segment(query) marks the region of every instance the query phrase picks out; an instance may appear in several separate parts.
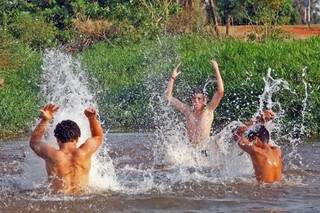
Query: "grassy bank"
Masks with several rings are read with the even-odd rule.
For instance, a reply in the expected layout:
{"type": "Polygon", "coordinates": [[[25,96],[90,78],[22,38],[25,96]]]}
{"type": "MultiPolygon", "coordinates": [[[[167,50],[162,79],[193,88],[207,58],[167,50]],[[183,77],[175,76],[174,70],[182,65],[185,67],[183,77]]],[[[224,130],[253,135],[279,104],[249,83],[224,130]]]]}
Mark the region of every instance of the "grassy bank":
{"type": "MultiPolygon", "coordinates": [[[[124,130],[151,129],[158,125],[155,121],[155,116],[162,116],[164,103],[161,98],[166,88],[166,84],[172,69],[177,63],[182,62],[181,68],[183,72],[177,81],[174,94],[184,101],[189,102],[190,90],[195,87],[204,86],[209,79],[214,79],[212,70],[209,64],[209,59],[214,58],[218,61],[225,84],[225,96],[216,113],[215,126],[222,126],[233,120],[244,119],[251,116],[258,108],[260,95],[264,86],[263,78],[269,68],[273,69],[272,76],[288,81],[291,90],[282,90],[273,96],[273,101],[279,101],[286,112],[284,118],[287,126],[292,126],[294,122],[301,123],[301,114],[305,92],[302,77],[302,71],[306,66],[307,72],[304,78],[310,86],[305,117],[305,124],[309,132],[319,134],[320,126],[320,94],[319,90],[320,74],[320,48],[320,38],[311,38],[306,40],[290,41],[269,40],[262,43],[248,42],[230,39],[220,40],[211,40],[195,35],[176,37],[162,37],[153,41],[149,40],[133,44],[123,43],[99,43],[78,54],[91,80],[91,88],[96,94],[102,119],[106,121],[106,125],[111,128],[124,130]]],[[[4,79],[4,84],[0,86],[0,138],[22,134],[29,130],[38,114],[39,90],[41,67],[41,53],[32,50],[25,45],[11,38],[7,37],[1,39],[1,48],[0,79],[4,79]]],[[[210,97],[214,91],[213,84],[209,82],[207,88],[210,97]]],[[[276,106],[273,110],[278,111],[280,107],[276,106]]]]}
{"type": "Polygon", "coordinates": [[[0,88],[0,110],[1,114],[0,119],[0,138],[11,137],[17,136],[23,134],[30,129],[30,127],[33,123],[34,119],[38,114],[38,104],[39,96],[38,98],[40,74],[41,58],[39,53],[34,51],[25,45],[9,37],[4,36],[1,37],[0,48],[1,51],[0,56],[1,60],[0,67],[0,79],[3,79],[3,83],[0,88]]]}
{"type": "MultiPolygon", "coordinates": [[[[178,81],[175,90],[175,95],[184,101],[188,101],[189,90],[200,85],[204,85],[208,77],[213,78],[213,73],[208,62],[212,57],[218,61],[225,83],[225,97],[217,111],[216,123],[222,125],[232,120],[248,118],[258,107],[259,96],[264,86],[263,78],[269,68],[273,69],[272,76],[288,81],[291,91],[284,90],[274,95],[274,101],[279,101],[286,112],[284,120],[291,126],[292,121],[300,122],[301,118],[302,102],[305,92],[302,77],[302,70],[307,66],[307,73],[304,78],[310,85],[307,109],[305,116],[305,124],[311,133],[319,133],[320,125],[320,98],[319,91],[320,73],[319,48],[320,38],[311,38],[306,40],[290,41],[269,40],[262,43],[254,43],[235,40],[208,40],[199,36],[194,35],[178,37],[163,37],[155,41],[147,41],[136,44],[125,44],[112,45],[108,43],[99,43],[81,53],[81,57],[91,77],[95,78],[92,90],[97,91],[98,102],[108,124],[114,128],[122,127],[131,128],[154,128],[153,118],[155,109],[157,105],[154,98],[163,94],[170,73],[175,64],[182,62],[181,68],[183,72],[178,81]]],[[[208,85],[209,96],[213,94],[212,84],[208,85]]],[[[276,112],[280,107],[275,107],[276,112]]]]}

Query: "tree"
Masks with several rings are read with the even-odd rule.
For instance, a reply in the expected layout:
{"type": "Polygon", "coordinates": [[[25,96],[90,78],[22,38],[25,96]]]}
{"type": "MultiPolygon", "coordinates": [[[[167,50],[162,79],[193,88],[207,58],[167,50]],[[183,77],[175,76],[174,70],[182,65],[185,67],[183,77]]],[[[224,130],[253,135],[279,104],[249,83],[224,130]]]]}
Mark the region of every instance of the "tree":
{"type": "Polygon", "coordinates": [[[243,5],[243,1],[241,0],[219,0],[217,3],[217,8],[218,6],[220,16],[222,20],[222,24],[227,24],[230,17],[232,17],[233,21],[233,23],[238,24],[243,24],[244,11],[245,9],[243,5]]]}
{"type": "Polygon", "coordinates": [[[291,0],[245,0],[245,13],[247,17],[257,24],[267,25],[284,24],[291,23],[297,20],[293,20],[291,19],[296,19],[297,11],[293,6],[293,1],[291,0]]]}

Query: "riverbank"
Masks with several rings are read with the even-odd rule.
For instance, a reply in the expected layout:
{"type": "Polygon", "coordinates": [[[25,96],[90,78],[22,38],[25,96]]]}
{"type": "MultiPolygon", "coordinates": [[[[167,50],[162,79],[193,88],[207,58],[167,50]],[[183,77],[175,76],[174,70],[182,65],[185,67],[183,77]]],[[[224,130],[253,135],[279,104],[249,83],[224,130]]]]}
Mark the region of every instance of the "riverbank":
{"type": "MultiPolygon", "coordinates": [[[[114,45],[107,43],[99,43],[87,49],[80,54],[82,62],[91,77],[96,79],[93,90],[99,91],[97,97],[100,108],[105,120],[114,127],[154,128],[157,124],[154,123],[154,117],[157,113],[157,106],[163,105],[161,97],[166,89],[167,80],[174,66],[181,62],[182,74],[176,82],[175,95],[184,101],[188,102],[190,89],[205,85],[209,79],[215,79],[209,63],[210,58],[214,58],[218,61],[225,84],[225,96],[216,112],[215,126],[222,126],[233,120],[246,119],[256,112],[261,94],[265,84],[263,80],[269,68],[272,69],[271,75],[275,78],[279,78],[288,82],[290,90],[284,89],[273,96],[273,101],[281,104],[286,113],[283,119],[291,128],[290,124],[302,122],[303,101],[305,97],[305,86],[303,80],[310,86],[307,90],[307,109],[304,113],[304,124],[307,128],[309,133],[318,134],[319,130],[320,113],[317,109],[320,105],[318,86],[320,79],[319,69],[320,63],[318,59],[320,39],[317,37],[304,40],[270,40],[260,43],[243,41],[235,39],[214,40],[196,35],[175,37],[162,37],[155,41],[147,41],[136,44],[122,44],[114,45]],[[307,70],[303,78],[303,69],[307,70]]],[[[209,84],[208,88],[209,97],[214,93],[213,85],[209,84]]],[[[275,111],[280,110],[275,107],[275,111]]]]}
{"type": "MultiPolygon", "coordinates": [[[[177,63],[181,62],[182,74],[176,82],[175,95],[187,103],[190,89],[209,83],[207,87],[210,96],[214,93],[213,84],[207,80],[215,78],[208,62],[212,57],[218,61],[225,84],[225,96],[216,114],[215,127],[223,126],[233,120],[243,120],[249,117],[257,110],[259,98],[264,86],[263,78],[270,67],[274,71],[270,74],[275,78],[280,78],[289,82],[290,90],[284,90],[273,96],[273,101],[278,101],[286,112],[283,120],[290,129],[294,123],[302,122],[303,101],[305,97],[305,86],[302,79],[308,84],[307,93],[306,109],[304,113],[304,125],[308,133],[315,135],[319,134],[320,124],[320,97],[319,88],[320,76],[319,71],[320,67],[319,54],[320,38],[316,37],[303,40],[268,40],[258,43],[233,39],[215,40],[195,34],[172,37],[163,35],[156,40],[147,40],[136,43],[116,42],[118,43],[100,42],[81,52],[75,57],[79,57],[83,67],[89,77],[91,90],[95,95],[98,102],[102,120],[106,121],[106,129],[129,129],[147,131],[158,127],[154,118],[160,113],[159,106],[164,106],[161,97],[165,89],[168,77],[172,69],[177,63]],[[307,69],[303,78],[303,68],[307,69]]],[[[0,138],[14,137],[18,134],[29,132],[39,114],[39,108],[42,104],[39,90],[41,83],[41,52],[35,51],[16,41],[10,41],[6,51],[7,56],[2,52],[1,57],[7,57],[8,63],[0,63],[1,77],[5,81],[0,88],[0,108],[2,116],[0,118],[0,138]]]]}

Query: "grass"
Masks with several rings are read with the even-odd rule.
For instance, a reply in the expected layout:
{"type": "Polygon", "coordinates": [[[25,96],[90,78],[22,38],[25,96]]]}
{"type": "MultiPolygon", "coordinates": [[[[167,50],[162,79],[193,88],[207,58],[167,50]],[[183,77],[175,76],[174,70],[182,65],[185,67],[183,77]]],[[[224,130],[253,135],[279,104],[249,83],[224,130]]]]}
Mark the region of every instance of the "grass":
{"type": "MultiPolygon", "coordinates": [[[[320,125],[320,112],[317,110],[320,106],[319,84],[320,80],[320,63],[319,59],[320,51],[318,47],[320,43],[320,38],[311,38],[304,40],[281,41],[277,40],[267,40],[261,43],[247,42],[232,39],[218,40],[210,40],[197,35],[175,37],[162,37],[157,41],[146,41],[134,44],[121,44],[113,45],[106,43],[99,43],[81,53],[82,59],[90,75],[97,80],[97,86],[92,90],[99,90],[98,101],[103,114],[113,128],[125,127],[130,128],[154,128],[153,113],[154,107],[149,100],[156,95],[162,95],[165,90],[167,79],[174,65],[181,61],[183,73],[177,82],[175,93],[181,100],[188,101],[189,89],[204,84],[207,78],[213,78],[213,73],[209,64],[210,58],[215,58],[219,64],[225,84],[225,97],[217,111],[216,122],[221,125],[235,119],[244,119],[250,116],[257,109],[258,101],[264,85],[263,78],[269,68],[273,69],[272,76],[287,80],[293,93],[285,90],[274,96],[274,100],[282,102],[282,106],[286,111],[286,122],[301,120],[302,101],[304,97],[304,86],[302,80],[302,70],[307,66],[307,73],[305,79],[312,88],[308,102],[305,120],[309,131],[313,133],[319,133],[320,125]],[[232,100],[239,99],[236,103],[232,100]]],[[[208,94],[212,96],[213,90],[210,85],[208,94]]]]}
{"type": "Polygon", "coordinates": [[[8,44],[5,49],[2,49],[2,52],[7,51],[8,58],[10,59],[10,66],[6,66],[0,67],[0,78],[4,79],[4,84],[0,89],[0,109],[1,113],[0,124],[0,138],[11,137],[23,134],[28,131],[38,113],[38,105],[39,97],[38,97],[40,78],[41,55],[19,42],[13,42],[9,37],[8,39],[0,41],[8,44]]]}
{"type": "MultiPolygon", "coordinates": [[[[305,93],[302,78],[302,71],[306,66],[307,72],[304,78],[309,85],[309,94],[305,119],[305,125],[310,133],[319,134],[320,126],[320,95],[319,91],[320,73],[320,48],[320,38],[311,38],[304,40],[283,41],[279,40],[267,40],[261,43],[248,42],[232,39],[212,40],[196,35],[173,37],[160,37],[155,41],[148,40],[130,44],[126,43],[114,43],[100,42],[80,53],[80,57],[91,79],[91,88],[96,94],[102,118],[111,129],[144,130],[157,127],[155,116],[162,116],[159,109],[163,106],[161,98],[166,88],[167,81],[174,66],[181,61],[182,73],[176,83],[174,95],[188,103],[191,88],[202,86],[210,79],[214,79],[213,72],[208,61],[214,57],[218,62],[225,84],[225,96],[216,112],[215,126],[222,126],[233,120],[249,118],[257,109],[259,98],[264,86],[263,78],[269,68],[273,69],[272,76],[288,81],[291,91],[284,90],[273,96],[273,101],[279,101],[286,112],[284,120],[288,126],[295,122],[301,122],[302,101],[305,93]]],[[[2,60],[0,64],[0,79],[4,79],[4,86],[0,86],[0,138],[12,136],[29,131],[38,113],[39,105],[39,89],[41,69],[41,54],[32,50],[19,42],[7,38],[1,40],[1,58],[8,61],[2,60]]],[[[210,98],[214,91],[213,84],[209,83],[207,88],[210,98]]]]}

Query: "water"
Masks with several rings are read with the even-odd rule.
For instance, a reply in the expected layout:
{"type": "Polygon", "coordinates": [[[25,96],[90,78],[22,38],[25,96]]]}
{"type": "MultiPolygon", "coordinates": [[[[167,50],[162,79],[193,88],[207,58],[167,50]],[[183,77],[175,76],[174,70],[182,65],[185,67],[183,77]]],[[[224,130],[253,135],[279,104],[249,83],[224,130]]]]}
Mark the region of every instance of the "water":
{"type": "MultiPolygon", "coordinates": [[[[53,132],[56,125],[63,120],[69,119],[75,121],[81,128],[81,137],[79,140],[79,147],[90,135],[90,130],[89,123],[84,114],[85,108],[92,106],[97,107],[93,93],[90,92],[88,86],[88,81],[84,71],[82,69],[79,60],[74,59],[69,55],[57,50],[47,50],[44,56],[42,68],[43,69],[41,90],[41,94],[44,98],[43,105],[50,103],[56,104],[60,107],[58,112],[55,114],[54,119],[49,127],[45,136],[45,140],[53,146],[57,147],[57,145],[53,132]]],[[[89,183],[91,187],[102,189],[119,189],[113,167],[112,162],[107,153],[107,149],[103,148],[93,157],[93,161],[89,183]]],[[[34,187],[34,183],[46,183],[46,174],[43,162],[33,153],[30,150],[26,153],[27,159],[25,166],[29,172],[24,177],[26,181],[22,181],[28,186],[34,187]]]]}
{"type": "MultiPolygon", "coordinates": [[[[159,170],[153,169],[153,181],[163,185],[168,185],[166,189],[152,188],[146,191],[133,193],[136,186],[132,185],[132,191],[127,192],[104,189],[79,197],[50,195],[42,188],[27,189],[20,185],[21,177],[27,173],[23,163],[27,158],[25,154],[29,149],[26,138],[19,141],[0,142],[0,154],[1,158],[0,171],[0,212],[31,212],[43,210],[50,212],[64,211],[71,212],[83,211],[102,212],[108,211],[121,212],[320,212],[320,161],[318,157],[320,153],[320,143],[306,144],[302,145],[299,150],[303,160],[301,168],[295,169],[285,168],[283,181],[278,184],[272,184],[258,185],[253,176],[241,176],[228,181],[215,182],[201,179],[197,180],[179,181],[172,183],[166,177],[177,174],[174,170],[159,170]]],[[[153,167],[153,151],[147,147],[152,143],[153,134],[129,133],[131,134],[108,134],[108,142],[104,145],[108,147],[110,157],[114,163],[114,167],[118,176],[126,179],[127,188],[136,181],[141,183],[143,176],[132,169],[130,174],[123,174],[127,167],[147,171],[153,167]]],[[[193,175],[196,171],[189,169],[189,174],[193,175]]]]}
{"type": "MultiPolygon", "coordinates": [[[[185,127],[178,114],[163,100],[164,82],[156,78],[157,73],[149,72],[147,92],[151,94],[149,106],[152,110],[154,120],[158,125],[153,133],[106,134],[105,143],[94,157],[90,174],[90,193],[79,197],[52,195],[48,192],[43,161],[32,153],[25,139],[0,143],[0,154],[2,161],[0,168],[0,209],[4,211],[39,211],[43,209],[50,211],[79,211],[85,209],[92,211],[127,211],[145,212],[218,211],[222,212],[235,211],[281,211],[313,212],[320,210],[315,201],[319,200],[319,162],[316,157],[320,152],[320,147],[318,143],[311,145],[302,145],[301,137],[295,137],[291,132],[290,145],[283,148],[288,158],[284,179],[280,184],[266,185],[258,185],[255,180],[251,162],[247,154],[244,154],[232,140],[232,130],[242,123],[238,121],[232,121],[211,137],[203,147],[195,148],[188,145],[185,127]],[[204,156],[200,151],[207,150],[208,156],[204,156]],[[297,158],[299,163],[294,162],[297,158]]],[[[90,135],[88,123],[82,111],[88,106],[97,106],[94,95],[90,90],[87,78],[79,61],[57,50],[50,50],[45,53],[43,64],[43,74],[42,95],[45,103],[52,102],[58,104],[60,108],[45,137],[51,145],[56,146],[53,131],[55,125],[62,120],[71,119],[77,122],[81,128],[82,134],[79,145],[90,135]]],[[[265,78],[265,88],[260,97],[260,104],[257,110],[257,114],[264,108],[278,108],[279,119],[267,127],[277,135],[281,135],[281,117],[285,115],[280,103],[273,101],[272,96],[284,89],[291,90],[283,79],[274,79],[269,69],[265,78]]],[[[168,53],[164,52],[164,57],[160,55],[157,61],[148,65],[146,70],[165,69],[168,53]]],[[[306,96],[303,100],[305,111],[307,104],[308,92],[306,87],[306,96]]],[[[296,124],[295,129],[304,126],[302,122],[296,124]]],[[[214,81],[208,79],[204,89],[214,81]]],[[[274,141],[281,145],[281,140],[274,141]]]]}

